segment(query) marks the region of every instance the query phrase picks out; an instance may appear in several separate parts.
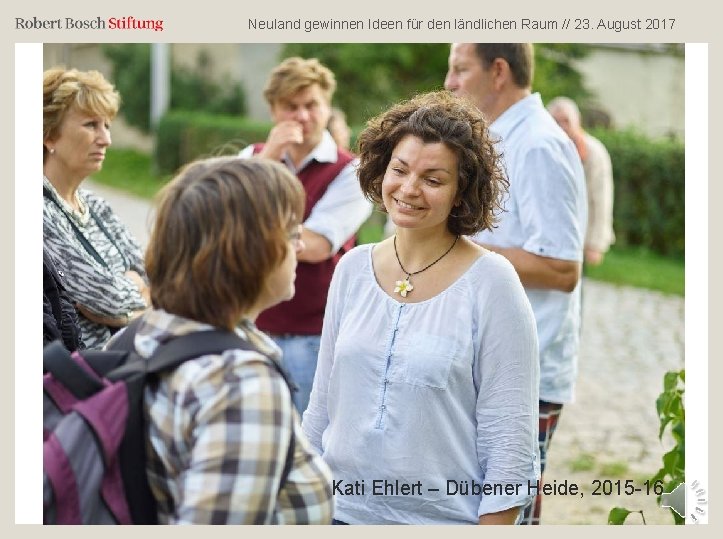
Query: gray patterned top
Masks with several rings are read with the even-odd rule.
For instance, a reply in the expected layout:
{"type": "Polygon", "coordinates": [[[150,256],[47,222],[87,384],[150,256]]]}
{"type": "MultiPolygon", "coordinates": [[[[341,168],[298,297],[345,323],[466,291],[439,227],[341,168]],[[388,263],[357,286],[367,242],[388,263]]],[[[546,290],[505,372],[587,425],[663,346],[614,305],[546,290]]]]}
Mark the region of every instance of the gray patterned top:
{"type": "MultiPolygon", "coordinates": [[[[81,207],[89,209],[83,214],[72,213],[66,203],[59,196],[49,181],[44,177],[44,184],[58,203],[44,197],[43,228],[44,245],[53,262],[64,277],[69,296],[74,303],[78,303],[101,315],[109,317],[120,317],[131,311],[144,309],[146,305],[136,285],[123,274],[132,269],[145,278],[142,254],[139,245],[103,199],[84,189],[77,190],[81,207]],[[76,226],[106,263],[107,267],[99,263],[86,250],[78,239],[68,218],[73,219],[76,226]],[[112,237],[112,242],[89,214],[90,209],[102,221],[103,225],[112,237]]],[[[93,322],[79,314],[82,337],[88,348],[101,348],[111,336],[108,327],[93,322]]]]}

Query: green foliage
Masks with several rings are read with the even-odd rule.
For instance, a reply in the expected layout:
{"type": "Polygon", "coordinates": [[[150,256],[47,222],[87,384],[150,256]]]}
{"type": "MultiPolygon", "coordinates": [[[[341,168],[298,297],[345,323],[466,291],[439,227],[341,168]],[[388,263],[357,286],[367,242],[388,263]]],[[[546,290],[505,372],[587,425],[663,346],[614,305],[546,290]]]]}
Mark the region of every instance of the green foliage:
{"type": "Polygon", "coordinates": [[[622,285],[626,285],[655,290],[669,294],[683,296],[685,291],[685,263],[683,257],[666,257],[641,247],[625,247],[618,245],[614,245],[605,256],[603,263],[598,266],[584,265],[584,275],[592,279],[622,285]]]}
{"type": "Polygon", "coordinates": [[[583,44],[561,43],[540,43],[535,45],[535,68],[533,86],[534,91],[540,92],[545,102],[557,96],[566,96],[581,104],[592,96],[591,92],[585,87],[582,74],[574,67],[574,62],[583,58],[588,55],[590,50],[589,46],[583,44]]]}
{"type": "MultiPolygon", "coordinates": [[[[336,104],[345,111],[351,124],[360,124],[397,102],[409,98],[418,93],[442,89],[446,75],[449,45],[445,43],[396,43],[390,44],[364,43],[321,44],[302,43],[285,45],[281,57],[298,56],[308,58],[315,57],[334,72],[337,80],[337,91],[334,99],[336,104]]],[[[589,49],[587,45],[571,44],[540,44],[535,46],[536,70],[534,88],[545,96],[567,95],[580,100],[590,95],[583,85],[582,77],[575,69],[572,62],[586,55],[589,49]]]]}
{"type": "Polygon", "coordinates": [[[386,222],[387,214],[376,209],[370,216],[365,223],[363,223],[356,235],[358,244],[376,243],[384,239],[384,227],[386,222]]]}
{"type": "Polygon", "coordinates": [[[613,525],[622,525],[630,514],[636,512],[640,513],[643,517],[644,522],[644,516],[642,511],[633,511],[620,507],[614,507],[610,512],[608,516],[608,524],[613,525]]]}
{"type": "MultiPolygon", "coordinates": [[[[675,446],[663,456],[663,465],[650,482],[660,481],[664,482],[663,492],[671,492],[679,485],[685,481],[685,412],[683,399],[685,379],[685,370],[667,372],[664,377],[664,389],[656,402],[656,407],[660,423],[659,437],[661,441],[666,429],[669,429],[675,442],[675,446]]],[[[684,524],[684,519],[671,510],[674,519],[676,524],[684,524]]]]}
{"type": "Polygon", "coordinates": [[[228,114],[242,116],[246,111],[246,100],[244,91],[240,83],[234,83],[227,79],[218,84],[212,82],[211,59],[207,52],[202,51],[198,56],[195,70],[176,67],[172,70],[171,110],[181,110],[205,112],[213,114],[228,114]]]}
{"type": "Polygon", "coordinates": [[[160,176],[154,174],[151,157],[135,150],[111,147],[107,151],[106,159],[102,170],[92,175],[92,180],[133,194],[146,199],[151,199],[164,184],[170,179],[170,175],[160,176]]]}
{"type": "MultiPolygon", "coordinates": [[[[662,493],[671,493],[676,487],[685,482],[685,412],[683,399],[685,382],[685,369],[678,371],[669,371],[664,375],[663,384],[663,391],[656,400],[656,408],[660,424],[659,437],[661,441],[667,429],[671,432],[675,446],[662,457],[663,465],[650,480],[650,484],[657,484],[662,483],[662,493]]],[[[623,524],[628,515],[633,512],[624,508],[616,507],[611,510],[608,517],[608,524],[623,524]]],[[[673,517],[675,524],[684,524],[686,520],[671,509],[670,512],[673,517]]],[[[656,500],[660,503],[661,493],[656,500]]],[[[656,493],[661,492],[656,489],[656,493]]]]}
{"type": "Polygon", "coordinates": [[[685,157],[684,145],[678,140],[652,140],[631,130],[619,131],[599,130],[592,133],[605,145],[611,156],[615,186],[614,215],[613,224],[616,235],[616,246],[641,246],[663,255],[683,257],[685,249],[685,157]]]}
{"type": "Polygon", "coordinates": [[[238,117],[226,116],[184,111],[170,112],[162,118],[158,128],[155,152],[155,161],[158,171],[163,174],[175,172],[179,167],[200,157],[237,153],[248,144],[265,140],[271,128],[271,124],[238,117]]]}
{"type": "MultiPolygon", "coordinates": [[[[171,85],[170,110],[200,111],[209,113],[243,115],[246,110],[245,94],[241,85],[227,80],[217,83],[213,82],[211,76],[211,60],[207,54],[201,53],[197,59],[196,69],[192,69],[173,67],[171,73],[171,85]]],[[[146,132],[150,131],[150,92],[151,56],[149,44],[122,44],[120,45],[103,45],[103,52],[112,62],[112,78],[122,98],[121,112],[130,124],[146,132]]]]}
{"type": "Polygon", "coordinates": [[[112,80],[121,96],[121,113],[128,123],[146,132],[150,130],[150,93],[151,89],[150,78],[150,44],[124,44],[122,45],[102,45],[103,54],[112,62],[112,80]]]}
{"type": "Polygon", "coordinates": [[[442,88],[447,66],[448,45],[438,44],[371,44],[361,43],[327,44],[300,43],[285,45],[281,57],[297,56],[317,58],[334,72],[337,82],[337,89],[334,101],[347,114],[348,122],[359,125],[401,99],[406,99],[418,93],[442,88]]]}

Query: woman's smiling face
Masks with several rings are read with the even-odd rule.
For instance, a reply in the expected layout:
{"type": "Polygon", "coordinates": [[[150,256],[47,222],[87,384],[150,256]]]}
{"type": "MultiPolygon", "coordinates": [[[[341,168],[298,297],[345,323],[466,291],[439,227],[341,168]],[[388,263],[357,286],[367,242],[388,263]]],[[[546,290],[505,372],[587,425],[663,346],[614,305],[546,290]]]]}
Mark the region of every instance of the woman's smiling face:
{"type": "Polygon", "coordinates": [[[439,226],[446,229],[449,214],[457,202],[458,186],[458,156],[448,146],[440,142],[426,143],[414,135],[406,135],[394,148],[382,182],[382,196],[385,207],[396,226],[406,228],[425,228],[439,226]]]}

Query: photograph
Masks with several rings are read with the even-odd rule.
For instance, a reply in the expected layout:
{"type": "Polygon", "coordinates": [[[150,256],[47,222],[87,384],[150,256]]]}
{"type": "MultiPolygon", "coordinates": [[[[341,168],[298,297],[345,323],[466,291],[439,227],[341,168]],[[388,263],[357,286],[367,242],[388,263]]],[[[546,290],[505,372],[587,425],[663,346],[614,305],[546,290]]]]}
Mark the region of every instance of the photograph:
{"type": "MultiPolygon", "coordinates": [[[[43,99],[43,359],[44,367],[43,524],[364,524],[673,525],[706,518],[706,486],[685,474],[686,252],[686,71],[690,50],[684,43],[359,43],[45,43],[41,46],[43,99]],[[83,485],[74,497],[68,484],[83,485]]],[[[111,23],[151,31],[164,21],[126,17],[111,23]]],[[[252,24],[274,30],[295,20],[264,18],[252,24]]],[[[505,21],[458,21],[464,31],[505,21]]]]}

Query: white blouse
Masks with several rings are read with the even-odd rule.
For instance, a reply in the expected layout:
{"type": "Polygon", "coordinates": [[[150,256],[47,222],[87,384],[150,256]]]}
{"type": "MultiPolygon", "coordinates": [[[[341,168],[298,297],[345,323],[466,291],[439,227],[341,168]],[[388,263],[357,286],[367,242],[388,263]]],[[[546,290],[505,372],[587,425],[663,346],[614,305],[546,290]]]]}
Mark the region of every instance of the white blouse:
{"type": "Polygon", "coordinates": [[[539,375],[537,339],[533,314],[515,270],[507,260],[493,252],[480,257],[455,283],[433,298],[416,303],[400,303],[379,288],[372,268],[372,245],[363,245],[347,253],[337,266],[329,292],[318,363],[310,403],[303,417],[303,430],[331,467],[335,483],[335,518],[350,523],[383,524],[387,523],[434,524],[477,523],[480,515],[523,505],[531,498],[527,483],[538,479],[538,395],[539,375]],[[513,494],[489,495],[474,490],[474,484],[501,488],[510,483],[513,494]],[[470,492],[462,493],[465,480],[470,492]]]}

